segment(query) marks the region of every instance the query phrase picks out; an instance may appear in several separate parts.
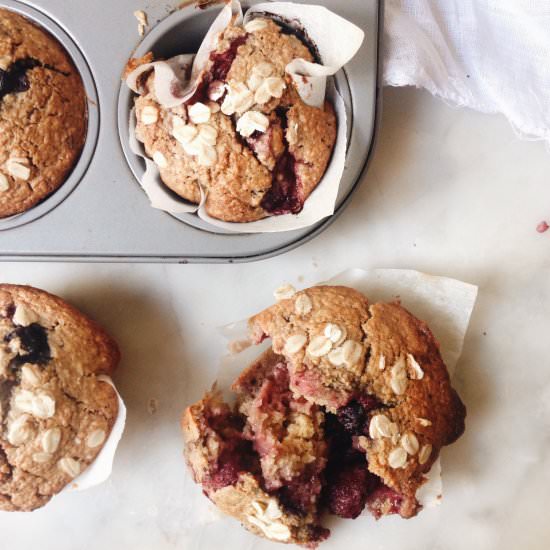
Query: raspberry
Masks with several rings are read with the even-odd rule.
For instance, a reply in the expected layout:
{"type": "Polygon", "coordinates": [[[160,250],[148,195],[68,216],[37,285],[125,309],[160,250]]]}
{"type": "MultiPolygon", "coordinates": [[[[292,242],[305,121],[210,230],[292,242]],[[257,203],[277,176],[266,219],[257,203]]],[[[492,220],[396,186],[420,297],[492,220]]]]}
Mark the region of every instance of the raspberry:
{"type": "Polygon", "coordinates": [[[225,454],[220,459],[220,466],[210,476],[208,486],[213,490],[218,490],[227,486],[234,485],[238,480],[238,476],[241,469],[240,461],[238,455],[225,454]]]}
{"type": "Polygon", "coordinates": [[[367,413],[374,409],[380,407],[380,402],[372,395],[364,394],[351,401],[345,406],[340,408],[337,413],[338,420],[350,435],[360,435],[368,433],[368,422],[367,413]]]}
{"type": "Polygon", "coordinates": [[[278,491],[278,495],[281,502],[285,507],[295,513],[302,515],[306,515],[316,503],[322,488],[321,482],[318,475],[315,474],[308,478],[295,480],[289,483],[278,491]]]}
{"type": "Polygon", "coordinates": [[[326,489],[326,500],[330,512],[343,518],[354,519],[360,515],[364,508],[368,496],[372,490],[378,483],[377,478],[368,472],[367,465],[364,459],[360,462],[354,462],[334,471],[326,489]]]}

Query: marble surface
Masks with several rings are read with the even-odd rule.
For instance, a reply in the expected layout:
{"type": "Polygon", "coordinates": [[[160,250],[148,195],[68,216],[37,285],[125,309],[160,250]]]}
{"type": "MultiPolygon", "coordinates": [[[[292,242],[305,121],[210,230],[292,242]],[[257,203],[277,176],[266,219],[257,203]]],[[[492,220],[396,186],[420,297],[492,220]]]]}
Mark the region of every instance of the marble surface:
{"type": "MultiPolygon", "coordinates": [[[[444,497],[442,505],[407,522],[391,517],[376,523],[369,516],[355,520],[366,524],[359,541],[342,520],[333,522],[333,536],[323,548],[358,547],[392,550],[547,549],[550,532],[547,510],[550,506],[550,231],[541,235],[534,230],[539,221],[550,218],[550,155],[540,143],[520,142],[504,118],[451,109],[422,92],[409,89],[385,90],[384,114],[377,152],[364,184],[343,216],[318,238],[285,256],[249,265],[178,266],[45,264],[0,264],[1,281],[33,284],[64,296],[107,326],[120,343],[125,357],[115,379],[128,407],[127,428],[117,454],[112,476],[105,484],[85,492],[63,495],[46,508],[31,514],[0,514],[1,547],[12,550],[163,549],[179,548],[189,550],[213,547],[185,537],[186,513],[179,428],[179,411],[209,385],[217,365],[214,327],[247,316],[271,302],[271,290],[285,280],[301,287],[327,278],[349,267],[387,267],[410,268],[457,278],[479,285],[479,294],[455,382],[468,408],[467,432],[459,442],[444,453],[444,497]],[[157,413],[150,414],[149,400],[158,399],[157,413]]],[[[216,547],[234,549],[242,534],[236,522],[215,520],[209,529],[217,531],[216,547]]],[[[238,548],[277,548],[248,535],[238,548]]]]}

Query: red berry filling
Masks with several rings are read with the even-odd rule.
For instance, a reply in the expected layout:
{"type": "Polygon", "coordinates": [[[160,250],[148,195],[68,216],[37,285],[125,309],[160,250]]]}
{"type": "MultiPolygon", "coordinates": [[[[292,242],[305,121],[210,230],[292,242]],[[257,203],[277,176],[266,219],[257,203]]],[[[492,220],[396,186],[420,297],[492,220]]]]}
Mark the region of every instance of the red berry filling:
{"type": "MultiPolygon", "coordinates": [[[[272,186],[262,199],[261,206],[268,212],[274,215],[279,215],[291,213],[296,214],[302,210],[305,201],[301,184],[297,175],[296,168],[296,160],[293,154],[289,150],[289,145],[285,137],[285,150],[279,158],[272,174],[272,186]]],[[[275,111],[279,118],[284,136],[288,125],[287,118],[287,110],[284,108],[279,108],[275,111]]]]}
{"type": "Polygon", "coordinates": [[[376,518],[384,514],[400,513],[403,497],[382,483],[381,479],[369,472],[366,457],[363,450],[354,446],[357,436],[368,435],[369,412],[382,406],[374,396],[366,394],[357,397],[338,410],[336,415],[327,414],[325,429],[330,447],[329,461],[326,472],[326,483],[323,494],[323,499],[330,512],[343,518],[353,519],[360,515],[366,505],[376,518]]]}
{"type": "Polygon", "coordinates": [[[208,488],[215,491],[227,486],[233,485],[237,483],[239,474],[243,470],[239,454],[228,452],[224,452],[220,458],[218,466],[211,471],[208,483],[208,488]]]}
{"type": "Polygon", "coordinates": [[[0,100],[6,95],[12,93],[19,93],[29,89],[29,82],[26,74],[28,70],[42,65],[38,60],[31,58],[24,58],[16,61],[6,70],[0,69],[0,100]]]}
{"type": "MultiPolygon", "coordinates": [[[[381,479],[370,472],[364,450],[354,445],[360,435],[368,434],[369,413],[383,405],[372,395],[358,395],[334,414],[324,412],[324,426],[316,426],[324,436],[317,448],[318,458],[290,477],[278,470],[278,456],[283,460],[282,448],[293,413],[307,414],[312,418],[321,413],[319,408],[292,394],[287,366],[282,360],[262,373],[261,379],[256,372],[243,382],[241,388],[248,396],[246,417],[225,406],[207,416],[208,427],[221,437],[221,451],[217,463],[213,465],[204,486],[206,493],[238,483],[240,473],[247,472],[255,476],[264,490],[273,495],[287,512],[305,518],[317,518],[323,508],[342,518],[355,519],[367,508],[377,519],[383,515],[403,512],[404,497],[382,483],[381,479]]],[[[320,541],[327,537],[330,532],[314,522],[310,527],[317,530],[314,537],[320,541]]]]}
{"type": "Polygon", "coordinates": [[[218,490],[227,486],[234,485],[239,480],[239,473],[250,472],[255,474],[259,472],[259,463],[257,455],[254,452],[250,443],[246,441],[236,439],[229,443],[221,455],[216,465],[212,468],[207,483],[204,485],[211,490],[218,490]]]}
{"type": "Polygon", "coordinates": [[[403,497],[392,489],[380,483],[377,488],[368,496],[367,505],[368,510],[378,519],[383,515],[400,513],[403,497]]]}
{"type": "Polygon", "coordinates": [[[325,467],[327,447],[320,433],[322,420],[318,420],[320,412],[316,406],[299,397],[294,396],[290,389],[288,368],[284,362],[279,362],[271,367],[261,384],[246,401],[248,419],[243,435],[253,442],[254,450],[259,454],[264,480],[264,485],[267,490],[276,490],[290,483],[296,483],[293,493],[299,492],[301,483],[315,483],[315,476],[325,467]]]}
{"type": "Polygon", "coordinates": [[[205,420],[209,431],[216,433],[220,440],[221,451],[216,463],[212,464],[207,479],[203,484],[205,490],[217,490],[236,483],[241,472],[257,473],[259,469],[259,461],[257,456],[254,452],[251,443],[243,438],[242,432],[244,423],[240,416],[232,413],[229,407],[225,406],[218,410],[211,411],[206,416],[205,420]]]}
{"type": "Polygon", "coordinates": [[[225,81],[238,52],[238,48],[247,42],[247,36],[242,36],[233,40],[228,49],[223,52],[211,52],[210,57],[212,64],[209,72],[204,74],[198,85],[197,89],[193,95],[186,103],[190,105],[199,102],[204,102],[208,101],[207,92],[211,83],[216,81],[225,82],[225,81]]]}
{"type": "Polygon", "coordinates": [[[373,490],[379,483],[379,479],[368,471],[367,464],[364,455],[358,454],[347,462],[337,464],[333,464],[327,477],[327,485],[325,495],[328,508],[331,513],[343,518],[354,519],[360,515],[364,508],[368,498],[373,490]]]}
{"type": "Polygon", "coordinates": [[[370,394],[362,394],[357,397],[357,401],[361,404],[366,414],[374,409],[382,407],[382,405],[378,399],[374,396],[370,394]]]}
{"type": "Polygon", "coordinates": [[[361,395],[344,406],[338,409],[337,416],[338,421],[347,433],[353,436],[358,435],[368,435],[369,418],[368,413],[374,409],[381,406],[380,402],[373,396],[365,394],[361,395]]]}
{"type": "Polygon", "coordinates": [[[228,49],[221,53],[213,52],[211,53],[210,58],[213,63],[211,73],[212,81],[218,80],[221,81],[225,81],[233,63],[237,55],[238,49],[240,46],[245,44],[247,40],[247,36],[245,35],[234,40],[228,49]]]}
{"type": "Polygon", "coordinates": [[[280,435],[279,432],[282,426],[278,425],[268,424],[260,418],[268,414],[275,414],[281,417],[285,417],[291,401],[291,393],[288,386],[288,372],[285,364],[280,364],[275,367],[273,372],[264,382],[255,399],[255,404],[250,414],[252,422],[255,428],[253,432],[247,432],[247,436],[253,441],[255,450],[259,453],[260,456],[269,454],[277,446],[280,435]]]}
{"type": "Polygon", "coordinates": [[[272,175],[272,187],[264,196],[261,203],[262,208],[274,215],[289,214],[287,213],[297,214],[303,209],[304,199],[301,187],[296,172],[296,162],[294,157],[287,149],[278,160],[272,175]]]}
{"type": "Polygon", "coordinates": [[[317,472],[309,476],[303,476],[300,478],[292,481],[277,491],[280,502],[289,510],[296,514],[303,515],[307,514],[315,506],[322,491],[322,484],[320,476],[317,472]]]}

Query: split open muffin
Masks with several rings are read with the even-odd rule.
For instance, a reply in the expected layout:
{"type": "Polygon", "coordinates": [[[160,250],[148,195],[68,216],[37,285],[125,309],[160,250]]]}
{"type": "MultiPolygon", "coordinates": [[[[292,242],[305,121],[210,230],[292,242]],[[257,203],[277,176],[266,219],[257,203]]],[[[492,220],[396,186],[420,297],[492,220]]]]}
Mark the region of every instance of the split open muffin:
{"type": "Polygon", "coordinates": [[[415,496],[442,447],[455,441],[464,431],[465,408],[452,386],[437,343],[428,327],[397,303],[370,304],[365,296],[347,287],[313,287],[288,296],[249,320],[251,339],[255,344],[271,337],[271,347],[242,372],[232,387],[237,403],[228,406],[215,389],[185,411],[182,420],[187,461],[197,483],[201,484],[205,493],[222,511],[238,519],[249,531],[272,540],[314,547],[330,534],[322,524],[322,514],[327,511],[343,518],[356,518],[367,508],[376,518],[393,513],[409,519],[422,509],[415,496]]]}

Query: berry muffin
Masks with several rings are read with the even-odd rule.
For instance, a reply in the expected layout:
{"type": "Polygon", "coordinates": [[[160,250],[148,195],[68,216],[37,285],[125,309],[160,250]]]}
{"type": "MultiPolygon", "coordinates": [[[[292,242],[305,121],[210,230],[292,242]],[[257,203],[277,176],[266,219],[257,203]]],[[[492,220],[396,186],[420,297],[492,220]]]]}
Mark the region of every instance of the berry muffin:
{"type": "Polygon", "coordinates": [[[270,337],[272,346],[239,376],[231,388],[238,398],[234,407],[224,404],[219,393],[214,390],[184,412],[182,421],[187,461],[197,483],[201,484],[206,495],[223,511],[239,520],[251,532],[275,541],[315,546],[330,534],[319,521],[324,510],[341,517],[354,519],[366,509],[377,518],[393,513],[410,519],[422,508],[415,497],[443,446],[454,442],[464,431],[465,407],[453,389],[437,343],[428,327],[397,303],[369,303],[366,297],[351,288],[322,286],[295,293],[290,287],[280,291],[280,302],[249,319],[251,340],[257,344],[270,337]]]}
{"type": "Polygon", "coordinates": [[[27,19],[9,10],[0,9],[0,217],[5,217],[26,211],[44,199],[62,185],[78,159],[84,143],[87,125],[87,112],[86,97],[81,79],[68,54],[56,39],[27,19]]]}
{"type": "MultiPolygon", "coordinates": [[[[159,102],[155,92],[155,80],[151,71],[144,71],[136,83],[141,93],[135,102],[137,123],[136,136],[144,145],[146,153],[158,166],[162,181],[177,194],[193,203],[199,203],[202,189],[206,195],[205,210],[210,217],[229,222],[250,222],[274,215],[301,212],[305,201],[319,183],[327,168],[335,144],[337,127],[334,109],[328,101],[319,109],[303,102],[293,80],[285,71],[286,65],[298,58],[313,62],[315,58],[314,51],[302,39],[271,19],[257,18],[244,25],[230,24],[217,39],[216,46],[199,78],[196,90],[185,103],[166,109],[159,102]]],[[[131,60],[128,70],[151,59],[131,60]]]]}
{"type": "Polygon", "coordinates": [[[91,464],[102,448],[110,433],[118,413],[117,393],[110,384],[98,378],[100,374],[110,375],[118,364],[119,352],[116,343],[97,325],[64,301],[43,291],[30,287],[2,284],[0,291],[0,510],[13,511],[30,511],[44,505],[91,464]]]}

